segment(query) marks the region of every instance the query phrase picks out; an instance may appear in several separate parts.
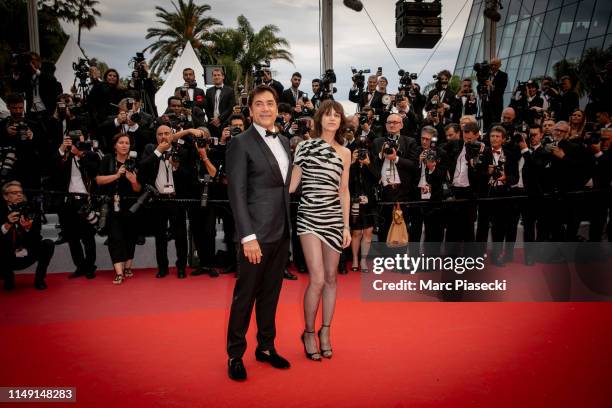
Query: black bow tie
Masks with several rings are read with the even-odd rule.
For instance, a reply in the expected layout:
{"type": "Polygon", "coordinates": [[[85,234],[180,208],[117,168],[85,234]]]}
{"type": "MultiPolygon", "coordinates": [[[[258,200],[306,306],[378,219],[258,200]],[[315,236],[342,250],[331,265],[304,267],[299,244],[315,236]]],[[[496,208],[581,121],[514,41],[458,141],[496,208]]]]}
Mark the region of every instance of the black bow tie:
{"type": "Polygon", "coordinates": [[[275,138],[280,134],[276,132],[272,132],[268,130],[266,130],[266,137],[271,137],[275,138]]]}
{"type": "Polygon", "coordinates": [[[218,90],[222,90],[223,87],[221,86],[216,86],[214,87],[218,90]]]}

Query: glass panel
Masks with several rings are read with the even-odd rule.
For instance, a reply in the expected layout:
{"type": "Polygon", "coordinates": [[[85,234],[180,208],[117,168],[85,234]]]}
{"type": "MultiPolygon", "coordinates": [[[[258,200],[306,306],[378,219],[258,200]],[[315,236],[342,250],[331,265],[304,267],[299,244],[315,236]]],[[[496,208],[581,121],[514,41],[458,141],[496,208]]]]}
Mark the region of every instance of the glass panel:
{"type": "Polygon", "coordinates": [[[515,28],[516,30],[516,24],[510,24],[505,27],[502,37],[500,41],[500,45],[498,53],[498,58],[504,58],[508,57],[512,44],[515,28]]]}
{"type": "Polygon", "coordinates": [[[507,13],[509,6],[510,0],[501,0],[501,2],[502,8],[499,10],[501,17],[500,21],[496,24],[499,30],[500,26],[504,25],[506,21],[507,13]]]}
{"type": "Polygon", "coordinates": [[[465,63],[465,66],[473,66],[476,60],[476,56],[478,52],[478,48],[480,48],[480,42],[482,34],[475,34],[473,37],[468,56],[465,63]]]}
{"type": "Polygon", "coordinates": [[[566,5],[571,3],[575,3],[579,1],[580,0],[564,0],[563,3],[563,5],[566,5]]]}
{"type": "Polygon", "coordinates": [[[523,0],[520,11],[520,17],[521,19],[528,18],[532,15],[532,12],[535,0],[523,0]]]}
{"type": "Polygon", "coordinates": [[[543,12],[546,11],[546,7],[548,3],[548,0],[536,0],[535,3],[533,11],[533,14],[538,14],[543,12]]]}
{"type": "Polygon", "coordinates": [[[480,8],[478,5],[474,4],[471,9],[471,11],[466,28],[466,31],[464,35],[467,36],[473,34],[473,31],[475,27],[476,17],[480,8]]]}
{"type": "Polygon", "coordinates": [[[567,45],[561,45],[563,46],[556,47],[551,50],[547,71],[547,75],[552,76],[554,76],[554,64],[565,58],[565,54],[567,47],[567,45]]]}
{"type": "Polygon", "coordinates": [[[535,53],[530,53],[522,56],[519,68],[519,72],[517,78],[520,81],[526,81],[530,79],[531,72],[535,57],[535,53]]]}
{"type": "Polygon", "coordinates": [[[512,23],[517,21],[520,13],[521,7],[521,0],[512,0],[508,9],[508,14],[506,24],[512,23]]]}
{"type": "Polygon", "coordinates": [[[508,85],[507,89],[510,90],[514,89],[515,83],[517,76],[520,61],[521,57],[517,56],[518,57],[513,57],[509,59],[509,62],[507,67],[508,81],[508,85]]]}
{"type": "Polygon", "coordinates": [[[504,94],[504,106],[508,106],[510,103],[510,101],[512,94],[511,92],[508,92],[504,94]]]}
{"type": "Polygon", "coordinates": [[[483,31],[484,23],[484,15],[483,17],[484,5],[484,1],[479,8],[479,10],[477,16],[477,22],[474,33],[480,33],[483,31]]]}
{"type": "Polygon", "coordinates": [[[552,10],[552,9],[560,7],[562,4],[562,0],[549,0],[548,5],[548,10],[552,10]]]}
{"type": "Polygon", "coordinates": [[[526,38],[530,20],[521,20],[518,24],[514,38],[510,55],[516,55],[521,54],[526,38]]]}
{"type": "Polygon", "coordinates": [[[471,41],[472,37],[466,37],[465,39],[464,37],[462,44],[457,61],[456,66],[459,67],[464,67],[465,65],[465,61],[467,56],[471,41]]]}
{"type": "Polygon", "coordinates": [[[574,16],[576,12],[577,7],[576,3],[562,8],[561,13],[557,27],[556,34],[554,40],[554,45],[558,45],[568,43],[572,29],[573,25],[574,16]]]}
{"type": "Polygon", "coordinates": [[[591,22],[591,25],[589,33],[589,37],[594,37],[605,34],[605,33],[609,18],[612,13],[612,2],[609,0],[598,0],[593,15],[591,22]]]}
{"type": "Polygon", "coordinates": [[[542,26],[544,15],[543,14],[535,16],[531,19],[530,27],[526,39],[524,51],[525,53],[535,51],[537,48],[538,39],[539,39],[542,28],[542,26]]]}
{"type": "Polygon", "coordinates": [[[554,37],[555,32],[558,18],[560,13],[559,9],[546,13],[538,46],[538,49],[548,48],[552,46],[552,40],[554,37]]]}
{"type": "Polygon", "coordinates": [[[601,36],[599,37],[590,39],[586,41],[585,50],[585,51],[591,48],[596,48],[601,49],[603,46],[604,38],[605,37],[601,36]]]}
{"type": "Polygon", "coordinates": [[[568,47],[567,51],[566,56],[565,58],[569,61],[570,60],[578,60],[582,55],[583,49],[584,51],[584,46],[585,42],[584,41],[580,41],[575,43],[571,43],[568,47]]]}
{"type": "Polygon", "coordinates": [[[573,42],[585,39],[589,30],[591,23],[591,17],[594,5],[595,0],[583,0],[579,5],[578,9],[574,23],[574,27],[571,36],[570,42],[573,42]]]}
{"type": "Polygon", "coordinates": [[[550,53],[550,49],[546,49],[538,52],[535,58],[534,64],[531,76],[532,78],[537,77],[544,76],[546,70],[549,57],[550,53]]]}

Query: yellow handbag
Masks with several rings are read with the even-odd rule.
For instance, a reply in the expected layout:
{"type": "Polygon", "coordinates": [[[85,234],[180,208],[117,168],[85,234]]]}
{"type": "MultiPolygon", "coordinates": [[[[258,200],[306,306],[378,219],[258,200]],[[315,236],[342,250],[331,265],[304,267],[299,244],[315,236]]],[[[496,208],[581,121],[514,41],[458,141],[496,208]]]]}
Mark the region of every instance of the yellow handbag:
{"type": "Polygon", "coordinates": [[[392,213],[392,222],[388,233],[386,242],[388,247],[400,247],[405,246],[409,243],[409,238],[407,229],[406,224],[404,220],[403,213],[399,204],[396,202],[392,213]]]}

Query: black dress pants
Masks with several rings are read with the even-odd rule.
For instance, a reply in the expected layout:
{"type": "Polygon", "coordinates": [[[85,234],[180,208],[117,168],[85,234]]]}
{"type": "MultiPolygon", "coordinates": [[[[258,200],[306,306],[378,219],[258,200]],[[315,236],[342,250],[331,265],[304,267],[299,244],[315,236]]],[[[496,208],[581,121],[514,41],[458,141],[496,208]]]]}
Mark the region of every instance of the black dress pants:
{"type": "Polygon", "coordinates": [[[187,237],[186,216],[185,209],[179,206],[175,202],[169,201],[157,201],[153,212],[154,216],[153,221],[156,227],[154,235],[155,239],[156,257],[158,268],[162,271],[167,271],[169,265],[167,249],[168,241],[166,227],[169,223],[171,232],[174,237],[177,258],[176,263],[176,267],[180,269],[185,269],[187,262],[187,237]]]}
{"type": "Polygon", "coordinates": [[[274,243],[260,243],[263,256],[259,264],[250,263],[241,248],[238,258],[239,270],[233,294],[233,299],[230,312],[227,345],[227,351],[230,358],[242,358],[247,348],[246,335],[254,305],[258,330],[257,337],[258,349],[263,351],[270,350],[275,350],[274,343],[276,332],[275,319],[277,306],[283,280],[283,273],[288,259],[289,241],[288,228],[286,237],[274,243]]]}

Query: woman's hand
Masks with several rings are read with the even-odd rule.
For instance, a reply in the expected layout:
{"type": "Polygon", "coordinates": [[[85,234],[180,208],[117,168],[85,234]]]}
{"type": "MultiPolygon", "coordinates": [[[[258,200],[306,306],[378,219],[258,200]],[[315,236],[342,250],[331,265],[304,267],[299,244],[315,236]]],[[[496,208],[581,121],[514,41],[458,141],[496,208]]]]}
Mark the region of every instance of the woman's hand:
{"type": "Polygon", "coordinates": [[[137,178],[135,173],[134,172],[126,171],[125,173],[126,177],[130,183],[134,184],[137,182],[137,178]]]}
{"type": "Polygon", "coordinates": [[[343,243],[342,247],[345,248],[347,248],[351,243],[351,239],[352,239],[350,231],[348,227],[345,227],[343,230],[343,243]]]}
{"type": "Polygon", "coordinates": [[[122,165],[117,171],[116,175],[120,177],[121,176],[125,174],[126,173],[126,169],[124,165],[122,165]]]}

